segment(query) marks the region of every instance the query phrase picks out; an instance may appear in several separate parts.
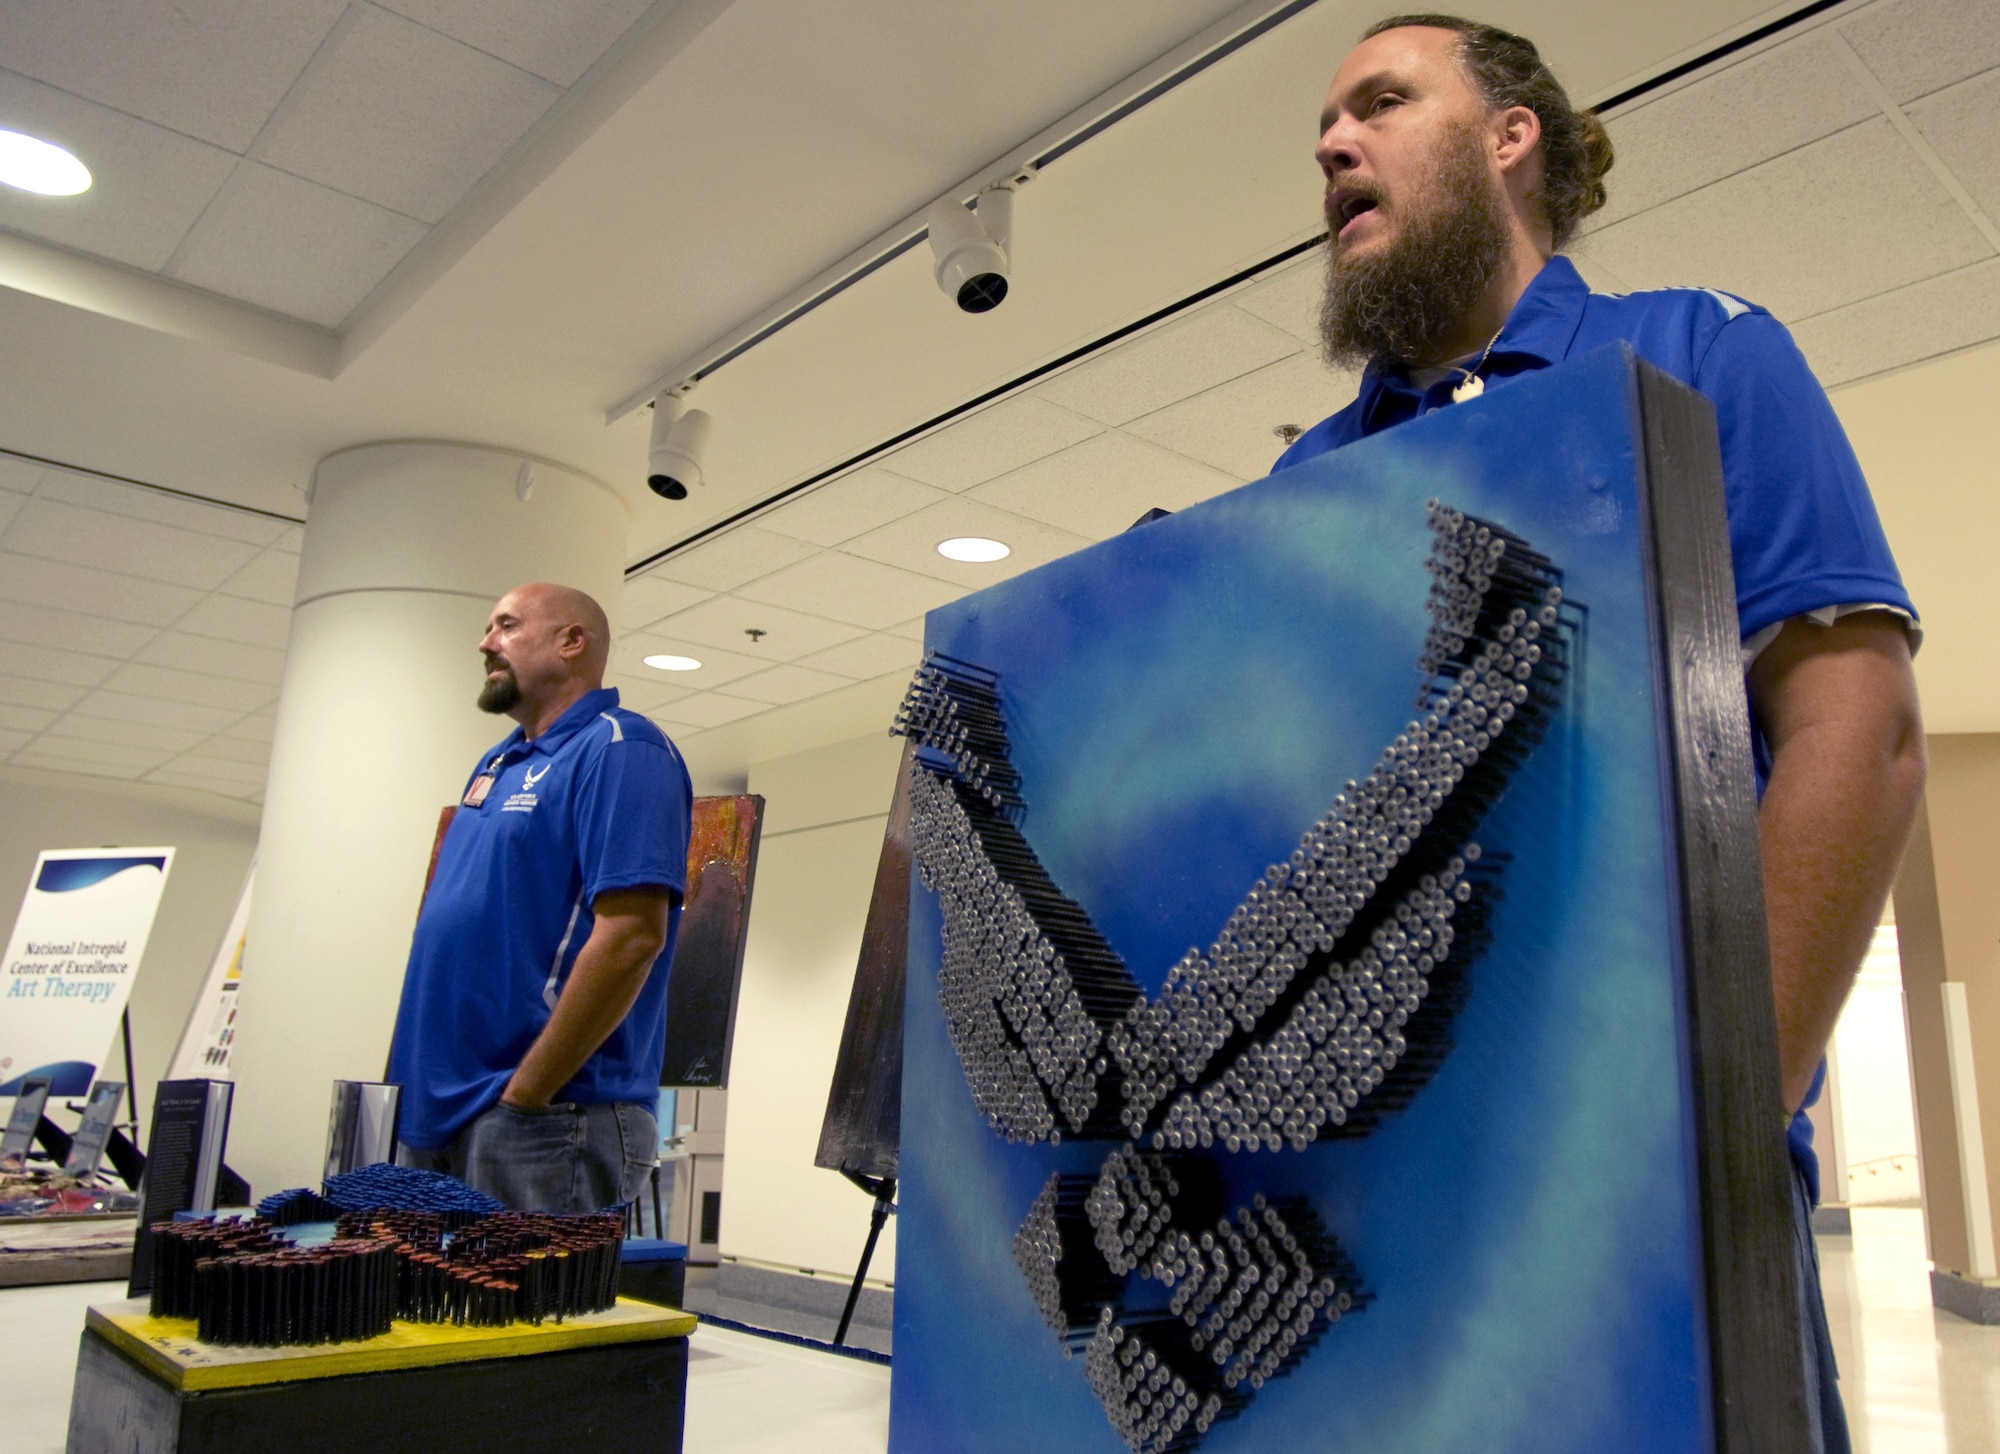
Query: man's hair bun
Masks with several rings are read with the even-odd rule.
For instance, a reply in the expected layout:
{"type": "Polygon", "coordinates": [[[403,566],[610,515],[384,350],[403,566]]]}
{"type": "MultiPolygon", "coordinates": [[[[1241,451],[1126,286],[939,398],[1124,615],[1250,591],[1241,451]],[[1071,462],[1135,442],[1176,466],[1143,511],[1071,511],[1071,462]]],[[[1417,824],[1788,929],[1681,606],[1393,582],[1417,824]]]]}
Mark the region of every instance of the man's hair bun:
{"type": "Polygon", "coordinates": [[[1459,34],[1459,57],[1484,100],[1495,110],[1526,105],[1540,121],[1543,180],[1539,198],[1558,251],[1569,244],[1583,219],[1604,205],[1608,197],[1604,179],[1614,162],[1613,146],[1600,120],[1592,112],[1576,110],[1531,40],[1487,24],[1448,14],[1420,13],[1393,16],[1370,26],[1363,38],[1405,27],[1439,28],[1459,34]]]}

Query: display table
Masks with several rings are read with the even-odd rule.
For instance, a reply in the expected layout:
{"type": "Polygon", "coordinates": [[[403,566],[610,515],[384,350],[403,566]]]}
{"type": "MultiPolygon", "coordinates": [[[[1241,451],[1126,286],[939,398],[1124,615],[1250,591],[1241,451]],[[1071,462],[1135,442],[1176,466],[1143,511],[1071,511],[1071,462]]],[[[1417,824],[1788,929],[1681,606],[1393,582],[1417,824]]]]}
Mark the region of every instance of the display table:
{"type": "Polygon", "coordinates": [[[280,1449],[296,1454],[342,1451],[571,1451],[581,1446],[680,1451],[691,1314],[625,1299],[604,1312],[544,1324],[479,1328],[397,1322],[387,1335],[360,1342],[277,1348],[215,1347],[196,1342],[194,1320],[151,1317],[144,1299],[91,1306],[81,1342],[67,1443],[68,1454],[206,1454],[223,1450],[280,1449]]]}
{"type": "Polygon", "coordinates": [[[115,1280],[123,1282],[129,1276],[137,1218],[129,1215],[46,1215],[34,1217],[0,1218],[0,1287],[115,1280]]]}

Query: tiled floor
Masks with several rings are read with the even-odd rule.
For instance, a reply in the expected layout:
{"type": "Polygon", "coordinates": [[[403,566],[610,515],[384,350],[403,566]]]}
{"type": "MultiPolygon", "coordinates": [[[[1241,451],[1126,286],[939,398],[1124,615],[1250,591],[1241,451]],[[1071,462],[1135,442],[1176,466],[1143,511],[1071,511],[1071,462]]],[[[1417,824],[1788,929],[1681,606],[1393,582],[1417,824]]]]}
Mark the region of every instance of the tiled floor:
{"type": "MultiPolygon", "coordinates": [[[[1905,1209],[1857,1209],[1852,1237],[1827,1237],[1820,1242],[1828,1305],[1858,1454],[1981,1454],[2000,1449],[2000,1327],[1981,1327],[1931,1309],[1920,1213],[1905,1209]]],[[[886,1444],[890,1369],[716,1328],[702,1328],[693,1338],[685,1445],[690,1454],[726,1451],[730,1454],[881,1454],[886,1444]]],[[[0,1410],[6,1410],[6,1454],[61,1454],[77,1340],[85,1304],[121,1297],[118,1283],[0,1290],[0,1410]]]]}
{"type": "Polygon", "coordinates": [[[1913,1208],[1854,1209],[1852,1236],[1820,1239],[1823,1287],[1857,1454],[1981,1454],[2000,1449],[2000,1327],[1980,1326],[1936,1310],[1931,1306],[1921,1212],[1913,1208]]]}

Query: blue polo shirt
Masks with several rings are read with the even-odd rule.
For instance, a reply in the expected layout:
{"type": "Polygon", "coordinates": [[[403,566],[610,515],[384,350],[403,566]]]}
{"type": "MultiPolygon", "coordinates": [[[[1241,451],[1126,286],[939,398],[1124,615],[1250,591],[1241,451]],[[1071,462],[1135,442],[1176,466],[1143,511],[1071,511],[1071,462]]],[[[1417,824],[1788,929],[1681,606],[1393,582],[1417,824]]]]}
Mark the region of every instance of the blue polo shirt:
{"type": "Polygon", "coordinates": [[[632,1011],[554,1099],[582,1103],[655,1100],[663,1053],[667,981],[685,888],[692,796],[689,777],[677,750],[653,722],[619,707],[615,688],[588,693],[531,741],[518,729],[484,756],[472,775],[440,850],[436,871],[417,922],[391,1050],[388,1078],[403,1086],[399,1139],[414,1148],[441,1148],[496,1101],[543,1026],[594,923],[592,903],[606,891],[654,886],[673,893],[667,940],[632,1011]],[[489,775],[493,782],[475,805],[476,783],[489,775]]]}
{"type": "MultiPolygon", "coordinates": [[[[1621,340],[1652,365],[1708,397],[1716,410],[1741,637],[1822,608],[1859,603],[1883,603],[1915,614],[1885,539],[1861,470],[1830,403],[1787,330],[1762,308],[1715,290],[1679,288],[1624,295],[1593,293],[1567,258],[1556,256],[1545,265],[1513,308],[1481,371],[1489,389],[1503,389],[1511,379],[1621,340]]],[[[1458,373],[1421,388],[1397,368],[1370,364],[1354,403],[1301,435],[1276,462],[1281,470],[1449,404],[1458,373]]],[[[1818,1201],[1818,1170],[1804,1113],[1794,1117],[1788,1143],[1818,1201]]],[[[1767,777],[1770,753],[1752,715],[1752,734],[1759,794],[1767,777]]]]}

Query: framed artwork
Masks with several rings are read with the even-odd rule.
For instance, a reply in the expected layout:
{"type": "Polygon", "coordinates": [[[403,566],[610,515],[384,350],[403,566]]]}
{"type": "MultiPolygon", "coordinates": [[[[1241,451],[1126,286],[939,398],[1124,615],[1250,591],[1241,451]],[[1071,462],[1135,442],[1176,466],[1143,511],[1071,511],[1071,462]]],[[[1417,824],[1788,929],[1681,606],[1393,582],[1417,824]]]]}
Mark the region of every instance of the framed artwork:
{"type": "Polygon", "coordinates": [[[896,725],[911,743],[909,908],[891,1449],[897,1454],[1000,1450],[1560,1454],[1802,1451],[1803,1382],[1748,737],[1712,410],[1618,346],[1533,376],[1134,530],[932,612],[925,661],[896,725]]]}

